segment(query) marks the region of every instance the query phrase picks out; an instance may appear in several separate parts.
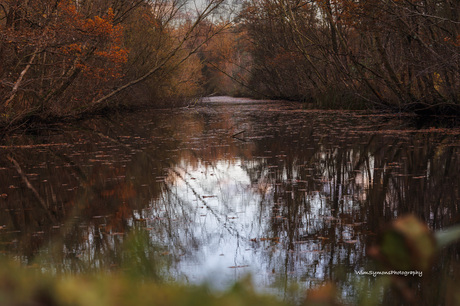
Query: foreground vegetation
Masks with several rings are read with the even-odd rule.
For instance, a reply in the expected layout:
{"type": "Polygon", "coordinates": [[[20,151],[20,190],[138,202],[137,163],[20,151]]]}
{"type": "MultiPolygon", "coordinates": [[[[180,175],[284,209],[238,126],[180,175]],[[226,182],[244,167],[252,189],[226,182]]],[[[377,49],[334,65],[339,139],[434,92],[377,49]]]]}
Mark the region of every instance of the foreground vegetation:
{"type": "MultiPolygon", "coordinates": [[[[0,304],[5,305],[157,305],[288,305],[292,304],[275,297],[256,293],[249,278],[242,280],[223,292],[213,292],[207,285],[195,286],[167,282],[159,276],[157,269],[151,269],[155,264],[136,243],[143,234],[140,232],[131,234],[125,250],[127,260],[120,271],[111,273],[106,271],[99,274],[75,275],[52,274],[50,270],[39,264],[35,264],[25,268],[4,259],[0,267],[0,304]]],[[[406,304],[420,305],[424,303],[416,297],[417,284],[423,275],[429,274],[436,255],[442,248],[457,240],[460,235],[460,227],[454,227],[448,230],[434,234],[428,230],[428,227],[413,216],[406,216],[396,220],[381,237],[379,245],[369,250],[369,254],[380,262],[379,271],[412,271],[417,273],[411,276],[390,275],[378,276],[376,281],[368,282],[373,276],[365,275],[354,283],[358,292],[357,298],[350,302],[356,305],[379,305],[389,301],[396,304],[395,297],[406,304]]],[[[332,281],[305,293],[296,300],[304,305],[342,305],[339,292],[332,281]]],[[[452,305],[460,304],[460,295],[453,289],[455,280],[444,279],[449,289],[441,300],[452,305]]],[[[436,290],[437,285],[429,282],[430,286],[436,290]]]]}
{"type": "Polygon", "coordinates": [[[170,284],[164,285],[151,281],[144,281],[121,276],[105,275],[88,277],[76,276],[53,278],[49,275],[44,275],[38,272],[9,267],[4,267],[0,274],[0,304],[5,305],[65,305],[82,306],[137,305],[249,305],[259,305],[280,306],[286,304],[270,297],[255,294],[251,288],[247,288],[247,284],[241,283],[221,294],[213,294],[205,286],[195,287],[170,284]]]}

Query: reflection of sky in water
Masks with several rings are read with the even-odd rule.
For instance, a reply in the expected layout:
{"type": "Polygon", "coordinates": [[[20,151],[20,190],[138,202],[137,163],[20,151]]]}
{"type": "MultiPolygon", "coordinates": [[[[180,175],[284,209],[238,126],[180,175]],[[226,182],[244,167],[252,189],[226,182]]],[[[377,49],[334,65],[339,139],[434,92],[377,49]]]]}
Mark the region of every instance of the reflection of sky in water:
{"type": "MultiPolygon", "coordinates": [[[[199,246],[194,253],[181,260],[178,269],[185,279],[192,282],[199,282],[206,281],[216,287],[227,286],[239,276],[248,272],[257,273],[257,262],[250,245],[250,239],[259,236],[261,229],[254,222],[259,212],[257,203],[261,200],[259,194],[252,192],[248,175],[241,167],[242,160],[237,160],[217,161],[211,165],[200,163],[195,167],[188,167],[186,161],[182,161],[176,170],[182,177],[175,176],[172,189],[177,197],[177,201],[187,205],[194,214],[194,220],[189,226],[194,236],[199,242],[199,246]],[[242,268],[229,268],[241,266],[250,266],[242,268]]],[[[162,203],[166,205],[171,203],[162,203]]]]}
{"type": "MultiPolygon", "coordinates": [[[[250,272],[259,289],[274,287],[281,277],[285,286],[288,278],[306,282],[308,287],[324,278],[331,257],[321,255],[331,251],[321,243],[330,238],[318,236],[325,224],[332,225],[338,223],[327,203],[325,195],[329,194],[327,184],[323,185],[326,190],[310,192],[302,188],[300,194],[304,199],[307,207],[304,213],[298,216],[298,223],[289,224],[274,197],[275,186],[267,180],[260,179],[258,183],[252,183],[246,169],[243,168],[245,162],[255,166],[263,160],[244,161],[238,158],[229,160],[218,160],[210,164],[202,161],[192,167],[184,159],[176,166],[167,179],[170,195],[152,202],[152,215],[157,216],[163,211],[171,210],[171,206],[178,206],[173,209],[174,215],[168,217],[179,222],[188,222],[171,230],[178,232],[166,239],[158,239],[169,246],[170,250],[183,249],[175,273],[179,279],[194,283],[206,282],[217,288],[224,288],[250,272]],[[272,224],[278,224],[284,228],[278,231],[279,238],[273,236],[272,224]],[[289,236],[294,231],[298,240],[294,241],[289,236]],[[300,227],[293,230],[288,228],[296,224],[300,227]]],[[[353,229],[347,225],[337,230],[337,235],[347,240],[355,239],[353,229]]],[[[299,193],[293,190],[283,195],[299,202],[299,193]]],[[[344,199],[344,207],[352,210],[353,200],[349,197],[344,199]]],[[[350,256],[339,246],[339,256],[350,256]]],[[[150,227],[155,227],[156,219],[151,219],[150,227]]],[[[266,176],[270,173],[263,169],[266,176]]],[[[281,196],[277,201],[284,201],[281,196]]]]}

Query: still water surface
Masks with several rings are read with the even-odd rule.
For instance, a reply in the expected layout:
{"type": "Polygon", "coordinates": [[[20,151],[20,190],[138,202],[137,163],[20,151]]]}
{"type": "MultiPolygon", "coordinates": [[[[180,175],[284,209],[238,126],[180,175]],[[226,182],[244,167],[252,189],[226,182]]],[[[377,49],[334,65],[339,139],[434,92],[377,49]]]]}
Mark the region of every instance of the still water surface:
{"type": "MultiPolygon", "coordinates": [[[[137,261],[156,276],[193,283],[209,282],[215,288],[224,288],[250,272],[257,288],[287,295],[289,284],[294,283],[303,288],[311,288],[329,279],[340,283],[343,296],[350,295],[357,277],[354,271],[376,268],[366,252],[386,223],[398,216],[410,212],[425,220],[433,230],[459,222],[459,147],[459,130],[428,129],[418,130],[411,126],[411,117],[350,112],[303,110],[299,104],[269,101],[254,103],[250,100],[219,97],[191,108],[178,110],[154,110],[89,120],[72,125],[60,125],[45,129],[38,127],[29,134],[12,136],[2,142],[0,161],[0,250],[25,264],[39,263],[53,271],[74,273],[103,270],[130,269],[126,261],[137,261]]],[[[459,261],[455,254],[446,253],[440,266],[448,269],[459,261]]]]}

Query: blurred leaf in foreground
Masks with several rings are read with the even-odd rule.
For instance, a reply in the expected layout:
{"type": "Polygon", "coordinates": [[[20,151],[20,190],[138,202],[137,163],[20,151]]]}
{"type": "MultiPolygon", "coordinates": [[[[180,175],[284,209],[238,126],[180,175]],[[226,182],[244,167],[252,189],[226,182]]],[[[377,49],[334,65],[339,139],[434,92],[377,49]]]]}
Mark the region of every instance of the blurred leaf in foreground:
{"type": "Polygon", "coordinates": [[[135,278],[131,275],[112,273],[107,273],[89,276],[73,275],[56,277],[48,273],[31,268],[26,269],[11,261],[3,261],[0,265],[0,305],[14,306],[43,305],[49,306],[62,305],[82,306],[143,305],[167,306],[172,305],[229,306],[248,305],[281,306],[287,304],[272,296],[257,294],[247,280],[237,284],[232,288],[222,293],[212,293],[207,286],[190,286],[173,283],[165,284],[141,277],[135,278]]]}
{"type": "Polygon", "coordinates": [[[408,215],[397,219],[393,222],[388,230],[384,232],[379,246],[372,249],[370,253],[378,258],[390,268],[403,271],[412,270],[417,270],[426,271],[431,265],[437,250],[435,237],[426,224],[422,222],[412,215],[408,215]]]}

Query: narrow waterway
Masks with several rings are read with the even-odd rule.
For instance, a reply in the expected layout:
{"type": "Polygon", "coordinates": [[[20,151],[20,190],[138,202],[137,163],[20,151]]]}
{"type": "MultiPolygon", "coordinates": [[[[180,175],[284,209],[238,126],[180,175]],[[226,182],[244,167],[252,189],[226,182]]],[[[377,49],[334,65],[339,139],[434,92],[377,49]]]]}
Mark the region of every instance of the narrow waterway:
{"type": "MultiPolygon", "coordinates": [[[[208,282],[216,289],[224,288],[250,273],[258,289],[288,296],[293,284],[302,289],[314,287],[328,279],[337,282],[344,298],[354,295],[355,284],[364,280],[354,271],[375,269],[375,264],[366,252],[385,225],[396,217],[410,212],[421,218],[433,229],[440,229],[459,222],[460,131],[455,129],[417,129],[411,126],[412,117],[354,112],[305,110],[295,103],[216,97],[190,108],[177,110],[154,110],[93,119],[69,125],[38,127],[24,134],[9,136],[0,146],[0,251],[27,265],[39,264],[53,272],[84,273],[103,270],[131,269],[166,280],[177,280],[190,283],[208,282]],[[133,268],[133,262],[138,262],[142,268],[133,268]]],[[[440,259],[439,270],[450,270],[460,262],[453,251],[440,259]]],[[[364,281],[372,284],[372,276],[364,281]]]]}

